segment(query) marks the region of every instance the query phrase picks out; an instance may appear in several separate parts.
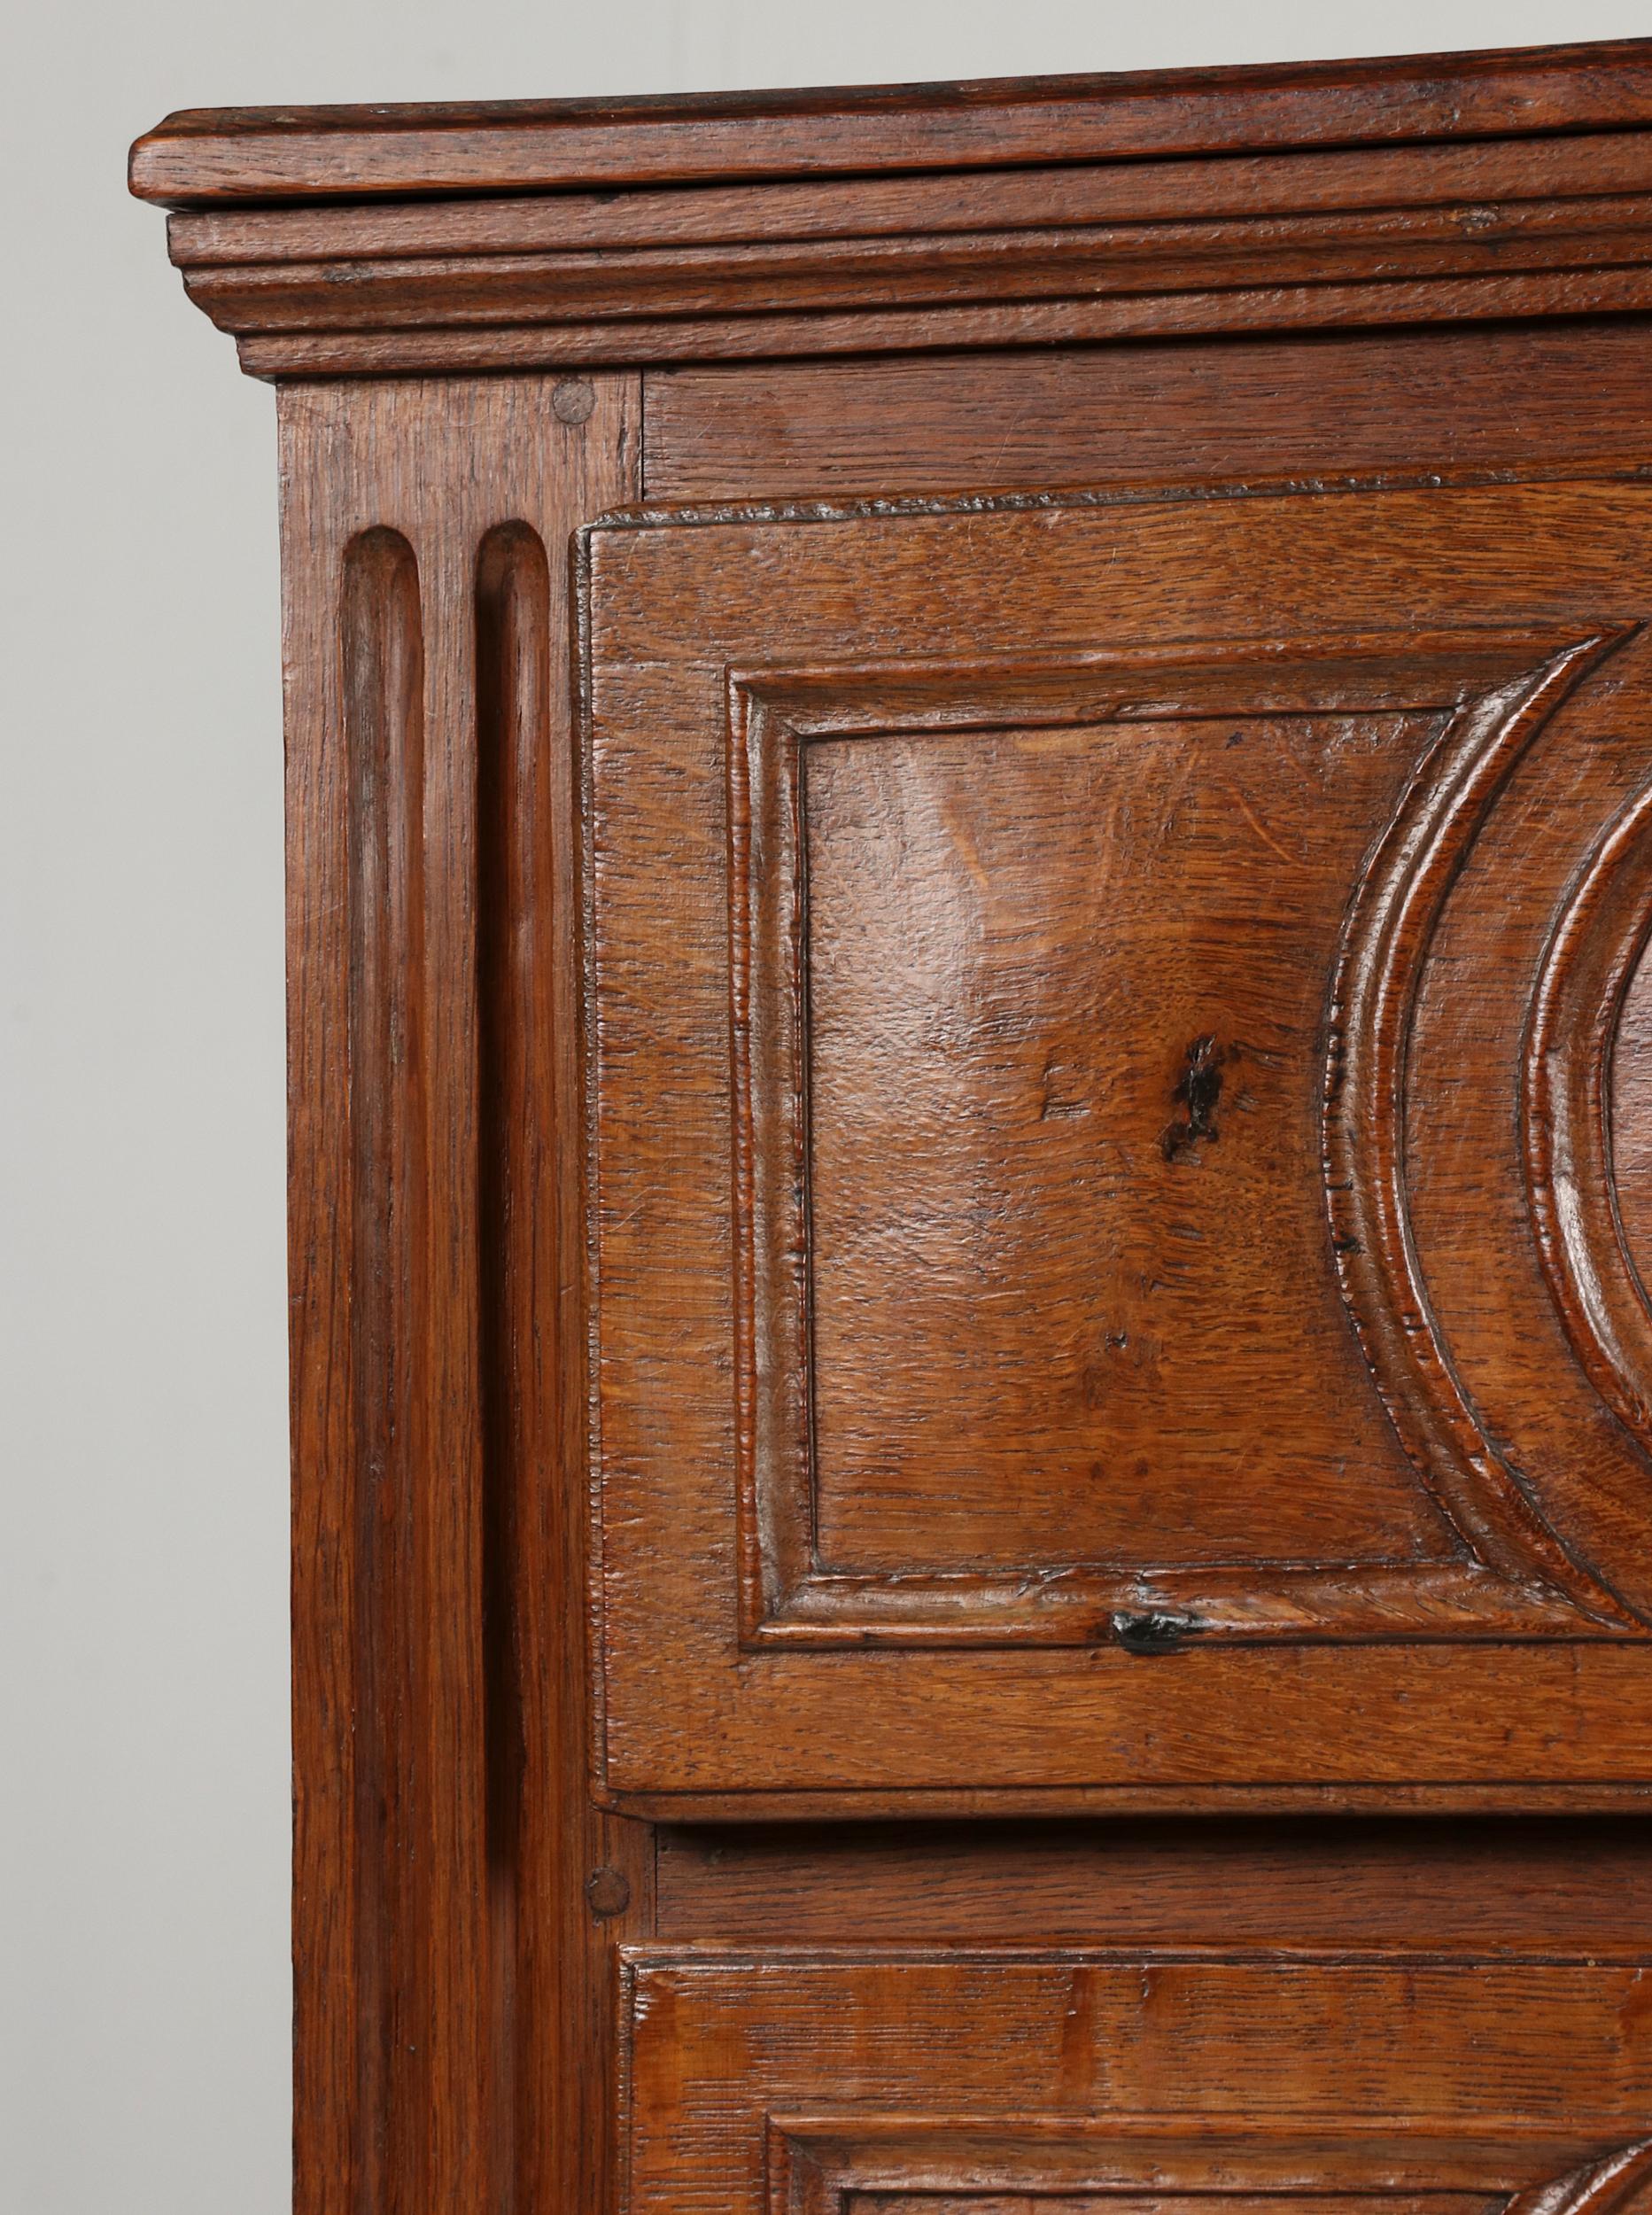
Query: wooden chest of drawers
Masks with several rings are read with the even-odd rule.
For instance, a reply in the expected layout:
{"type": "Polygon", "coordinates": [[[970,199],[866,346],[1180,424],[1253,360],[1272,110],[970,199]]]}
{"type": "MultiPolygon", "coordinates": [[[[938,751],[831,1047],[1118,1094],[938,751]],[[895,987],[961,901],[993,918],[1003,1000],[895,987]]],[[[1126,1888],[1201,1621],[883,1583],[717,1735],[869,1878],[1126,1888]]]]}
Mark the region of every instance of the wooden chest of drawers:
{"type": "Polygon", "coordinates": [[[134,150],[190,292],[279,388],[290,769],[299,2205],[305,2215],[1178,2215],[1291,2199],[1309,2215],[1603,2215],[1641,2200],[1652,2157],[1652,43],[1399,63],[705,101],[186,114],[134,150]]]}

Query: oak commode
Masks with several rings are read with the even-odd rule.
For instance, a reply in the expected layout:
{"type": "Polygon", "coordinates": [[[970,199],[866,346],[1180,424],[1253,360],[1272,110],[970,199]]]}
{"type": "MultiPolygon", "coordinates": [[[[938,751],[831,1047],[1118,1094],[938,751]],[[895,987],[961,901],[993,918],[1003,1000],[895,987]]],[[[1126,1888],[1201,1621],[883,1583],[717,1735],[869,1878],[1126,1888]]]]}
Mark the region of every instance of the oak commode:
{"type": "Polygon", "coordinates": [[[184,113],[134,149],[133,189],[164,205],[187,290],[278,391],[289,769],[298,2176],[299,2215],[1158,2215],[1292,2201],[1307,2215],[1616,2215],[1652,2196],[1652,43],[1315,66],[685,100],[184,113]]]}

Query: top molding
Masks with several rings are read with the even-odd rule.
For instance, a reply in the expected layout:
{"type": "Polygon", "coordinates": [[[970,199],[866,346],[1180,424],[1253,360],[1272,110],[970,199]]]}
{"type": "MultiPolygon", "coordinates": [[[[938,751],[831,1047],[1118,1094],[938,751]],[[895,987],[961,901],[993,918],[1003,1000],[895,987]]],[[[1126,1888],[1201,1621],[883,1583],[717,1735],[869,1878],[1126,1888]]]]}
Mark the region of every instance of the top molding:
{"type": "Polygon", "coordinates": [[[966,348],[1517,317],[1652,312],[1652,39],[1606,44],[1239,70],[607,103],[193,112],[172,118],[133,148],[134,191],[174,206],[168,243],[191,298],[238,340],[244,367],[268,377],[429,375],[966,348]]]}
{"type": "Polygon", "coordinates": [[[1652,123],[1652,39],[1301,65],[617,100],[180,111],[132,148],[129,183],[137,197],[176,207],[744,181],[1125,159],[1612,129],[1652,123]]]}

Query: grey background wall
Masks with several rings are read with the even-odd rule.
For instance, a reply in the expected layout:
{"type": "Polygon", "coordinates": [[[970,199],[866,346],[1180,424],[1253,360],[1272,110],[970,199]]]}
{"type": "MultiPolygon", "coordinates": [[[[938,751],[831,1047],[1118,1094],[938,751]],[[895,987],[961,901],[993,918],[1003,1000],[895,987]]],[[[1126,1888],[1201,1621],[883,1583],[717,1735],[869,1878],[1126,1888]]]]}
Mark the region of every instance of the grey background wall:
{"type": "Polygon", "coordinates": [[[178,105],[571,95],[1234,62],[1652,34],[1652,0],[1183,0],[1175,9],[1033,0],[631,0],[530,7],[513,0],[61,0],[13,17],[0,94],[7,307],[0,522],[0,898],[4,906],[0,1089],[0,2210],[28,2215],[273,2215],[288,2200],[287,1784],[280,750],[272,399],[180,295],[156,216],[123,195],[127,142],[178,105]]]}

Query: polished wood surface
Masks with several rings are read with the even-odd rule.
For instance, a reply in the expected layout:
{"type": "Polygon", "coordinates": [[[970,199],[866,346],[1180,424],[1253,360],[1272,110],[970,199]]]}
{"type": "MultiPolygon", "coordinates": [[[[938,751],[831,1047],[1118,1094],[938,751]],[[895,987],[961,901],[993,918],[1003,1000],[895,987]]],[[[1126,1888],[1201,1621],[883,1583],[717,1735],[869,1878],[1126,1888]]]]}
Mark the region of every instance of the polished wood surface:
{"type": "Polygon", "coordinates": [[[1099,485],[1332,479],[1434,470],[1549,473],[1578,462],[1644,468],[1652,393],[1652,322],[1627,316],[1289,338],[1263,338],[893,360],[655,369],[646,376],[645,487],[651,500],[686,503],[883,497],[917,493],[987,493],[1099,485]]]}
{"type": "Polygon", "coordinates": [[[624,1960],[633,2207],[664,2210],[713,2203],[732,2212],[832,2205],[868,2191],[924,2206],[930,2193],[1023,2204],[1046,2196],[1192,2191],[1201,2206],[1235,2192],[1276,2205],[1283,2193],[1478,2194],[1483,2204],[1572,2211],[1636,2204],[1652,2164],[1644,2133],[1648,2091],[1643,1963],[1484,1962],[1406,1955],[1389,1960],[962,1947],[866,1952],[635,1949],[624,1960]]]}
{"type": "Polygon", "coordinates": [[[244,367],[262,377],[392,375],[915,351],[1652,309],[1652,186],[1648,175],[1648,44],[1260,71],[593,107],[204,113],[174,118],[134,149],[134,189],[176,206],[171,245],[191,298],[238,340],[244,367]]]}
{"type": "Polygon", "coordinates": [[[544,2066],[548,2042],[599,2057],[609,2049],[609,1934],[646,1929],[649,1860],[640,1830],[603,1816],[577,1788],[588,1726],[580,1597],[586,1528],[578,1506],[582,1398],[574,771],[569,725],[565,558],[570,525],[634,488],[635,382],[613,378],[555,398],[531,385],[351,387],[284,395],[282,414],[287,602],[292,1108],[295,1150],[307,1170],[293,1179],[295,1923],[299,2191],[316,2210],[492,2206],[506,2178],[528,2204],[603,2203],[607,2142],[588,2120],[598,2057],[578,2077],[544,2066]]]}
{"type": "Polygon", "coordinates": [[[206,112],[171,119],[134,152],[191,295],[280,389],[291,884],[297,2191],[304,2215],[1638,2215],[1652,2200],[1652,1302],[1651,611],[1652,48],[1622,45],[1129,79],[470,109],[206,112]]]}
{"type": "Polygon", "coordinates": [[[1516,1141],[1550,1061],[1530,1025],[1569,947],[1549,937],[1556,902],[1640,783],[1644,647],[1622,583],[1648,511],[1639,486],[1585,485],[958,504],[620,520],[587,534],[598,1462],[603,1518],[606,1777],[621,1801],[748,1792],[1035,1791],[1631,1784],[1643,1778],[1645,1444],[1601,1403],[1594,1286],[1617,1261],[1548,1236],[1558,1165],[1516,1141]]]}
{"type": "Polygon", "coordinates": [[[1652,56],[1644,39],[1585,45],[1241,68],[621,100],[185,111],[167,119],[132,149],[131,184],[139,196],[172,206],[391,193],[496,192],[586,184],[637,185],[723,177],[828,176],[837,172],[1007,167],[1043,161],[1246,151],[1261,146],[1469,138],[1514,132],[1586,131],[1652,120],[1652,56]]]}
{"type": "Polygon", "coordinates": [[[1136,1819],[1082,1822],[665,1827],[658,1833],[655,1875],[656,1933],[674,1945],[721,1939],[753,1946],[960,1942],[984,1933],[1000,1941],[1084,1943],[1103,1933],[1112,1945],[1156,1947],[1325,1947],[1350,1954],[1400,1950],[1443,1955],[1545,1956],[1563,1939],[1594,1959],[1640,1949],[1652,1909],[1652,1834],[1640,1816],[1610,1820],[1236,1820],[1215,1817],[1196,1823],[1136,1819]]]}
{"type": "Polygon", "coordinates": [[[1647,307],[1652,218],[1640,142],[1609,134],[1604,141],[1498,142],[1456,150],[1451,167],[1419,177],[1394,155],[1300,153],[1245,162],[1244,180],[1212,176],[1213,162],[1021,174],[969,186],[920,178],[874,195],[857,183],[803,194],[794,185],[722,193],[722,219],[696,189],[640,223],[625,206],[577,202],[547,220],[532,203],[461,224],[402,209],[341,239],[321,239],[315,215],[175,217],[171,237],[191,299],[241,340],[244,362],[262,373],[318,373],[353,364],[465,367],[484,342],[561,361],[814,353],[861,348],[1355,323],[1374,305],[1392,322],[1509,314],[1559,298],[1586,272],[1602,304],[1647,307]]]}
{"type": "Polygon", "coordinates": [[[1374,820],[1392,813],[1423,734],[1390,711],[1328,732],[1237,708],[1219,736],[1206,718],[1120,723],[819,739],[806,750],[808,1159],[815,1545],[823,1574],[1002,1571],[1038,1577],[1096,1561],[1390,1560],[1444,1551],[1347,1331],[1325,1240],[1311,1071],[1332,943],[1374,820]],[[1165,881],[1179,888],[1167,930],[1165,881]]]}

